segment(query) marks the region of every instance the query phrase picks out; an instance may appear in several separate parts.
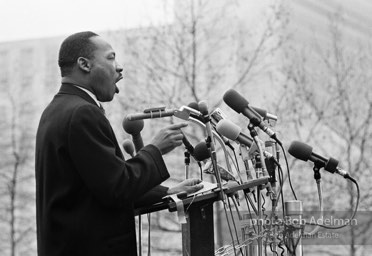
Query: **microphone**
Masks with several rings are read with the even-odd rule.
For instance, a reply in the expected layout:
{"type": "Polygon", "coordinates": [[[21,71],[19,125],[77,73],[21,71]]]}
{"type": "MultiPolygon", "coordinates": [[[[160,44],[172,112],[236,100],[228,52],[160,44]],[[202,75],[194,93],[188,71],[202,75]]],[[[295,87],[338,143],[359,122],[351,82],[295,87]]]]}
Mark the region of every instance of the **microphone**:
{"type": "Polygon", "coordinates": [[[224,143],[226,145],[232,150],[234,151],[234,147],[232,146],[230,142],[227,138],[217,131],[216,127],[219,121],[226,119],[226,115],[223,113],[221,109],[217,108],[211,113],[211,121],[213,126],[215,130],[220,136],[224,143]]]}
{"type": "Polygon", "coordinates": [[[144,147],[143,141],[140,133],[142,130],[144,126],[144,122],[145,121],[141,120],[132,121],[126,118],[124,118],[122,125],[124,130],[129,134],[132,136],[132,140],[134,144],[136,152],[137,152],[142,148],[144,147]]]}
{"type": "MultiPolygon", "coordinates": [[[[217,167],[217,158],[216,154],[214,141],[213,138],[213,134],[211,124],[211,120],[208,109],[207,103],[204,101],[200,101],[198,104],[199,110],[204,120],[206,130],[207,134],[207,146],[211,153],[211,157],[213,166],[216,167],[217,167]]],[[[217,181],[220,183],[220,180],[217,181]]],[[[219,179],[218,176],[217,179],[219,179]]]]}
{"type": "Polygon", "coordinates": [[[217,124],[216,128],[219,133],[231,140],[236,141],[249,147],[253,144],[253,139],[247,136],[246,134],[242,133],[241,128],[232,122],[226,119],[221,121],[217,124]]]}
{"type": "MultiPolygon", "coordinates": [[[[200,113],[200,111],[198,103],[194,102],[192,102],[188,104],[188,106],[189,108],[194,110],[200,113]]],[[[198,115],[191,112],[190,115],[192,117],[202,122],[203,123],[205,123],[204,117],[202,115],[198,115]]]]}
{"type": "Polygon", "coordinates": [[[218,122],[222,120],[227,119],[226,115],[223,113],[221,109],[217,108],[216,109],[212,111],[211,116],[211,121],[214,126],[216,126],[218,122]]]}
{"type": "MultiPolygon", "coordinates": [[[[210,158],[210,153],[206,144],[206,142],[202,141],[195,146],[194,155],[195,159],[200,162],[204,161],[210,158]]],[[[217,164],[217,167],[219,171],[220,175],[223,180],[227,181],[231,180],[236,181],[236,179],[231,173],[226,170],[221,166],[217,164]]],[[[203,169],[203,172],[210,174],[215,175],[211,161],[208,161],[205,165],[203,169]]]]}
{"type": "Polygon", "coordinates": [[[201,162],[202,161],[206,160],[206,159],[210,158],[210,152],[207,147],[206,142],[202,141],[195,146],[194,151],[194,156],[196,160],[201,162]]]}
{"type": "Polygon", "coordinates": [[[164,107],[158,108],[153,108],[147,109],[142,113],[129,114],[124,118],[132,121],[145,119],[160,118],[174,116],[181,119],[186,120],[188,120],[190,116],[191,116],[198,119],[201,118],[201,113],[197,110],[193,108],[187,106],[183,106],[179,109],[175,109],[167,110],[166,111],[164,107]]]}
{"type": "Polygon", "coordinates": [[[128,139],[127,139],[123,141],[123,147],[124,151],[132,157],[134,157],[134,146],[133,142],[128,139]]]}
{"type": "MultiPolygon", "coordinates": [[[[227,120],[221,120],[217,125],[217,130],[223,135],[232,140],[237,141],[241,144],[243,144],[249,147],[251,152],[252,148],[252,145],[256,145],[260,142],[257,142],[257,144],[254,144],[253,139],[241,132],[241,128],[235,124],[230,121],[226,119],[227,120]]],[[[272,154],[264,150],[262,150],[262,158],[264,156],[269,159],[276,161],[272,154]]],[[[247,179],[252,179],[252,176],[250,172],[247,167],[248,166],[247,162],[245,162],[247,174],[247,179]]],[[[268,183],[267,190],[270,193],[274,192],[273,191],[270,183],[268,183]]],[[[273,176],[268,173],[262,168],[264,171],[263,170],[264,175],[269,175],[271,180],[273,176]]],[[[262,166],[263,167],[267,166],[266,165],[263,161],[262,166]]],[[[264,161],[266,160],[264,159],[261,160],[264,161]]],[[[259,150],[259,146],[257,146],[258,148],[259,150]]]]}
{"type": "MultiPolygon", "coordinates": [[[[219,171],[222,180],[223,179],[225,181],[237,181],[237,180],[232,173],[231,173],[221,166],[222,165],[217,164],[217,167],[219,171]]],[[[212,164],[210,160],[208,161],[207,161],[203,168],[203,172],[207,174],[210,174],[215,176],[215,172],[214,172],[212,164]]]]}
{"type": "MultiPolygon", "coordinates": [[[[238,141],[241,144],[245,145],[250,148],[251,148],[253,143],[254,143],[252,138],[251,138],[247,135],[243,133],[240,127],[229,120],[226,119],[219,121],[216,127],[217,131],[227,138],[234,141],[238,141]]],[[[263,151],[265,157],[269,158],[273,158],[272,154],[266,151],[263,151]]]]}
{"type": "Polygon", "coordinates": [[[324,157],[313,152],[313,148],[310,146],[302,142],[298,141],[293,141],[290,146],[288,150],[289,153],[294,157],[301,160],[305,161],[305,162],[309,160],[319,165],[320,169],[322,166],[327,171],[331,173],[336,173],[340,175],[345,178],[346,178],[350,177],[348,172],[338,167],[338,165],[339,161],[331,157],[328,159],[324,157]]]}
{"type": "Polygon", "coordinates": [[[129,114],[124,118],[127,119],[130,121],[140,120],[145,119],[160,118],[164,117],[173,116],[176,110],[175,109],[169,110],[159,110],[161,109],[153,111],[146,113],[141,113],[129,114]]]}
{"type": "MultiPolygon", "coordinates": [[[[210,120],[213,127],[216,132],[218,133],[218,132],[215,128],[218,122],[221,120],[227,118],[225,117],[226,115],[218,108],[216,108],[210,115],[210,120]]],[[[189,107],[198,111],[200,111],[198,103],[194,102],[192,102],[188,104],[188,108],[189,107]]],[[[223,136],[220,135],[222,134],[218,134],[221,138],[223,140],[224,144],[228,146],[233,150],[234,150],[228,139],[227,139],[223,136]]],[[[191,113],[190,116],[202,122],[203,123],[205,123],[205,121],[204,117],[200,115],[198,116],[195,115],[191,113]]]]}
{"type": "Polygon", "coordinates": [[[199,108],[198,103],[194,102],[192,102],[188,104],[188,107],[192,108],[198,111],[199,111],[199,108]]]}
{"type": "Polygon", "coordinates": [[[238,113],[240,113],[247,117],[253,125],[258,127],[275,140],[280,144],[282,143],[277,139],[276,134],[276,133],[269,128],[263,121],[261,115],[256,112],[253,108],[249,106],[249,102],[241,95],[236,91],[234,89],[230,89],[224,94],[223,98],[224,102],[231,108],[238,113]]]}
{"type": "Polygon", "coordinates": [[[252,107],[257,113],[265,119],[270,120],[277,121],[278,117],[275,115],[270,113],[263,109],[255,107],[252,107]]]}
{"type": "Polygon", "coordinates": [[[182,141],[185,147],[190,154],[190,155],[194,156],[194,148],[191,144],[182,130],[181,131],[181,132],[183,136],[182,141]]]}

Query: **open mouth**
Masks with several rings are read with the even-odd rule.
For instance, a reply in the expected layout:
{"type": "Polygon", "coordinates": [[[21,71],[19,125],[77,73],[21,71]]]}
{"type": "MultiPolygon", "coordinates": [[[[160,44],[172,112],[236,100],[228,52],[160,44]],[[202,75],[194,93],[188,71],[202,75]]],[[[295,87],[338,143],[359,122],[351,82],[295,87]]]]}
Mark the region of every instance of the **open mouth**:
{"type": "Polygon", "coordinates": [[[123,80],[123,76],[121,75],[117,78],[115,83],[119,82],[122,78],[123,80]]]}
{"type": "Polygon", "coordinates": [[[119,93],[119,89],[116,84],[117,83],[122,79],[123,79],[123,76],[121,75],[116,79],[115,84],[115,93],[119,93]]]}

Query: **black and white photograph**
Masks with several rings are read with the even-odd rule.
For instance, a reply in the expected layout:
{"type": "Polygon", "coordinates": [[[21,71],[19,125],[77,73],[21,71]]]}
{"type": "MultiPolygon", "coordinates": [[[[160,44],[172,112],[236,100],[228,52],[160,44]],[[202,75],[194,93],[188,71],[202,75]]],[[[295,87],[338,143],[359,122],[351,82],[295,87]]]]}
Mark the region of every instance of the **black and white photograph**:
{"type": "Polygon", "coordinates": [[[372,255],[372,15],[372,2],[366,0],[107,0],[0,0],[0,256],[367,256],[372,255]]]}

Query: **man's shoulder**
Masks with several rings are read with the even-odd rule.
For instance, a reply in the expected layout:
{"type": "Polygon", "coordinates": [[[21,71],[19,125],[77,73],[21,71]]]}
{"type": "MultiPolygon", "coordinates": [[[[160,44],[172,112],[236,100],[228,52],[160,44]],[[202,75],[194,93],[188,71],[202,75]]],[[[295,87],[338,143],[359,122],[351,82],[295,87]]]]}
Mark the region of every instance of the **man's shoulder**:
{"type": "Polygon", "coordinates": [[[61,110],[66,110],[70,111],[73,109],[75,109],[83,107],[95,109],[97,106],[91,102],[87,101],[86,99],[82,98],[78,95],[70,94],[57,94],[53,99],[49,105],[49,107],[53,107],[57,108],[61,110]]]}
{"type": "Polygon", "coordinates": [[[47,120],[58,123],[69,122],[74,118],[78,118],[85,115],[99,115],[100,109],[95,105],[78,96],[79,95],[74,95],[70,94],[66,95],[57,94],[48,105],[44,110],[41,116],[41,120],[47,120]]]}

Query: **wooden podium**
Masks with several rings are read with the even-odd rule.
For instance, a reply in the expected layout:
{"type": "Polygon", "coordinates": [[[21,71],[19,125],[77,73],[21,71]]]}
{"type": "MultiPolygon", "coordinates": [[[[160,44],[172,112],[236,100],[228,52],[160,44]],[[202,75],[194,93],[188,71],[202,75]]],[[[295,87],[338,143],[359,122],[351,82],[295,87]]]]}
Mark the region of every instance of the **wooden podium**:
{"type": "MultiPolygon", "coordinates": [[[[192,197],[188,197],[182,200],[185,211],[187,214],[187,223],[182,225],[182,248],[184,256],[209,256],[215,254],[214,241],[214,222],[213,205],[215,201],[221,200],[219,191],[220,191],[218,187],[217,189],[197,195],[192,197]]],[[[233,184],[223,189],[225,194],[227,197],[231,196],[236,192],[242,190],[246,191],[255,187],[266,184],[268,181],[269,177],[262,177],[245,183],[241,185],[233,184]]],[[[136,215],[154,212],[167,209],[171,212],[177,211],[177,204],[173,201],[167,201],[147,207],[136,209],[136,215]]]]}

